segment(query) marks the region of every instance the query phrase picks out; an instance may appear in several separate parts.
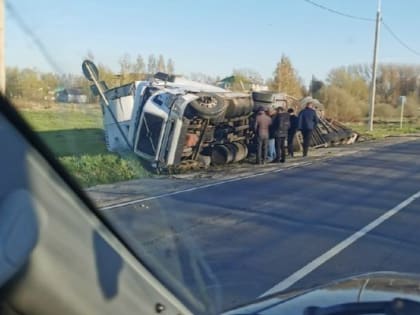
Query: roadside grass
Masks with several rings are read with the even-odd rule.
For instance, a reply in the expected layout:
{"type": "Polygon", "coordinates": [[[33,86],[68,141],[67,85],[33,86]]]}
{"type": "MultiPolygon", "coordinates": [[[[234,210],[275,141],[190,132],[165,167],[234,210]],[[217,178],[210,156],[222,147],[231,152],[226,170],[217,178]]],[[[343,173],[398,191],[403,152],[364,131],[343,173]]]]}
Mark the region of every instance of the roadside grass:
{"type": "Polygon", "coordinates": [[[121,155],[108,152],[105,145],[102,123],[102,115],[99,108],[77,105],[70,106],[66,105],[56,105],[48,108],[26,109],[21,109],[22,115],[46,143],[59,160],[84,188],[100,184],[105,184],[151,176],[149,172],[143,168],[138,158],[132,153],[121,155]]]}
{"type": "Polygon", "coordinates": [[[131,155],[123,156],[119,156],[115,154],[107,153],[107,154],[72,156],[61,157],[60,161],[79,182],[85,187],[89,187],[101,184],[113,183],[123,181],[148,177],[149,173],[144,169],[136,156],[131,155]]]}
{"type": "Polygon", "coordinates": [[[347,126],[357,132],[363,137],[369,139],[382,139],[386,137],[393,136],[412,134],[420,134],[420,122],[414,121],[404,123],[401,129],[399,122],[390,122],[380,122],[374,123],[373,127],[373,131],[367,131],[367,123],[357,123],[347,124],[347,126]]]}

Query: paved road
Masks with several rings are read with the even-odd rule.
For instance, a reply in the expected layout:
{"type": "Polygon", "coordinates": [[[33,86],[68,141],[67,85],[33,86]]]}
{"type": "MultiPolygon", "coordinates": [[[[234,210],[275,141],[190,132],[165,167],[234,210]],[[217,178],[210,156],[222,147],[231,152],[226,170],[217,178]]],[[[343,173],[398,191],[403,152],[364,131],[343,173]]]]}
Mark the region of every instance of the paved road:
{"type": "MultiPolygon", "coordinates": [[[[254,299],[364,227],[420,190],[420,140],[385,146],[377,146],[373,149],[304,166],[185,192],[165,195],[130,205],[103,211],[111,220],[122,227],[138,251],[150,255],[146,262],[154,266],[161,264],[171,275],[187,284],[196,296],[209,295],[212,301],[219,296],[222,307],[226,308],[254,299]],[[195,249],[192,255],[188,255],[187,246],[195,249]],[[199,272],[207,275],[202,279],[197,281],[199,272]]],[[[342,277],[365,272],[390,270],[420,273],[420,200],[415,200],[400,211],[291,285],[291,289],[311,286],[342,277]]]]}

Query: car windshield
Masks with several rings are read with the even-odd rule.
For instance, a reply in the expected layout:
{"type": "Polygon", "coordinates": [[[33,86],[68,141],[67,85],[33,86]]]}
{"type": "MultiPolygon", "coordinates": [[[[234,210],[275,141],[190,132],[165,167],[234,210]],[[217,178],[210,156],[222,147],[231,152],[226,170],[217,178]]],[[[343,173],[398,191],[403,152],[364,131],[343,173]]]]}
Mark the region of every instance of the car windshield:
{"type": "Polygon", "coordinates": [[[0,29],[0,89],[97,206],[106,221],[112,225],[149,271],[194,313],[220,313],[274,293],[310,288],[342,278],[371,272],[386,271],[420,273],[419,227],[420,133],[420,41],[416,33],[420,22],[416,15],[420,8],[418,1],[336,1],[330,0],[268,1],[166,1],[55,1],[5,0],[0,2],[5,18],[0,29]]]}

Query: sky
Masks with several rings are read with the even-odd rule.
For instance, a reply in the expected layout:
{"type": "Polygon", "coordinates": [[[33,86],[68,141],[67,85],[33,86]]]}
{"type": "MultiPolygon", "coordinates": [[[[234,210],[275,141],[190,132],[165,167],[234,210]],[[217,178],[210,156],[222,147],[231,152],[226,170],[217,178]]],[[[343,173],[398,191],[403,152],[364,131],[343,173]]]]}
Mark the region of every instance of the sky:
{"type": "MultiPolygon", "coordinates": [[[[210,0],[71,0],[7,0],[12,9],[6,10],[6,65],[36,68],[42,71],[81,73],[81,62],[90,51],[98,62],[103,63],[118,72],[118,60],[127,52],[133,59],[140,53],[146,61],[149,54],[163,55],[174,60],[176,73],[186,75],[199,72],[222,77],[230,75],[233,69],[249,68],[259,72],[265,79],[270,78],[283,53],[287,55],[301,77],[308,83],[312,75],[324,80],[332,68],[351,64],[372,62],[375,23],[346,18],[319,8],[303,0],[210,0]],[[39,41],[51,57],[49,63],[34,42],[39,41]],[[25,30],[15,17],[17,13],[29,30],[25,30]]],[[[420,0],[382,0],[382,18],[404,42],[414,49],[420,51],[419,20],[420,0]]],[[[411,63],[420,64],[420,57],[401,46],[382,26],[378,57],[380,62],[411,63]]],[[[378,0],[312,0],[319,4],[352,15],[375,19],[378,0]]]]}

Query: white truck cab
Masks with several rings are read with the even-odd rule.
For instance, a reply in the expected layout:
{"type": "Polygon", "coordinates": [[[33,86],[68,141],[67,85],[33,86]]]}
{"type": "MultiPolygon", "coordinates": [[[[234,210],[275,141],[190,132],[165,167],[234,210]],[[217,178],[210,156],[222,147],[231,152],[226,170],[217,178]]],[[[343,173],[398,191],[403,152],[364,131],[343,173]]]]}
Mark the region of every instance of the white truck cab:
{"type": "Polygon", "coordinates": [[[94,75],[94,89],[101,98],[101,105],[104,115],[104,125],[107,148],[111,151],[131,150],[156,169],[166,169],[175,168],[186,164],[191,165],[203,163],[223,164],[244,159],[248,154],[247,145],[251,136],[249,118],[252,114],[253,105],[249,94],[241,93],[235,93],[213,86],[170,76],[161,73],[156,75],[154,79],[147,81],[138,81],[111,89],[106,88],[106,84],[98,82],[96,70],[91,62],[86,71],[94,75]]]}

